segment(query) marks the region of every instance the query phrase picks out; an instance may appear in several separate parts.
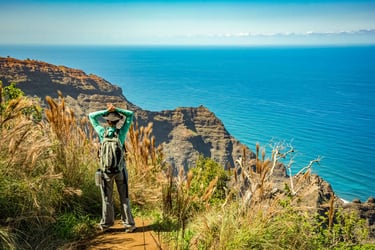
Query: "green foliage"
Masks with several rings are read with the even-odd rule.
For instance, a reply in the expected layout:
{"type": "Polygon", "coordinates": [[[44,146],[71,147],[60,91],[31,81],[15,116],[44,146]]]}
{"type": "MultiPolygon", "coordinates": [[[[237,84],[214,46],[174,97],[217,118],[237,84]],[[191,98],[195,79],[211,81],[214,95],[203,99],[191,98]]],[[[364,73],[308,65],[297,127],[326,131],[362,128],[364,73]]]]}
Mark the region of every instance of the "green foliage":
{"type": "Polygon", "coordinates": [[[316,234],[315,240],[318,245],[331,246],[342,248],[348,248],[357,245],[368,237],[368,230],[366,226],[366,221],[360,218],[357,213],[351,212],[346,212],[342,210],[344,209],[340,209],[335,212],[334,217],[334,223],[330,228],[328,217],[329,219],[328,212],[323,216],[318,214],[313,222],[314,230],[316,234]]]}
{"type": "Polygon", "coordinates": [[[204,157],[200,155],[197,161],[196,166],[189,170],[193,172],[193,177],[191,182],[190,193],[199,197],[204,196],[207,189],[212,181],[218,178],[212,195],[210,198],[210,203],[215,203],[222,202],[226,197],[225,189],[229,179],[228,172],[225,171],[222,165],[221,165],[210,158],[204,157]]]}
{"type": "Polygon", "coordinates": [[[9,232],[6,228],[2,227],[0,227],[0,249],[7,249],[12,250],[16,249],[15,245],[14,240],[9,232]]]}
{"type": "Polygon", "coordinates": [[[87,215],[74,214],[69,212],[65,213],[58,217],[56,222],[54,225],[54,231],[56,235],[59,239],[68,240],[77,240],[85,238],[93,234],[95,230],[95,226],[96,222],[87,215]]]}
{"type": "MultiPolygon", "coordinates": [[[[226,183],[229,179],[227,174],[222,167],[211,159],[200,156],[195,167],[191,168],[186,175],[185,171],[181,168],[177,176],[172,175],[172,168],[170,167],[166,177],[167,181],[163,185],[163,220],[168,221],[177,221],[178,228],[169,233],[169,238],[174,238],[173,246],[178,249],[190,249],[191,240],[194,235],[192,230],[186,228],[187,224],[193,220],[200,212],[204,211],[213,205],[222,203],[225,198],[225,189],[226,183]]],[[[159,223],[160,225],[171,226],[170,224],[159,223]]],[[[165,231],[170,231],[170,228],[164,228],[165,231]]]]}
{"type": "Polygon", "coordinates": [[[182,221],[194,215],[198,211],[204,210],[207,205],[222,202],[225,198],[225,189],[226,183],[229,179],[227,174],[221,165],[209,158],[204,158],[203,156],[199,156],[195,167],[192,167],[187,174],[181,169],[177,177],[172,177],[172,172],[170,169],[168,185],[164,189],[165,196],[164,208],[168,210],[167,213],[178,216],[182,221]],[[169,200],[169,204],[165,201],[169,200]]]}
{"type": "Polygon", "coordinates": [[[164,217],[159,214],[154,214],[154,221],[153,226],[152,226],[154,230],[159,232],[164,231],[169,231],[167,232],[176,231],[179,229],[179,224],[178,220],[170,216],[164,217]]]}
{"type": "MultiPolygon", "coordinates": [[[[9,101],[23,96],[25,95],[23,91],[20,89],[16,87],[16,83],[12,82],[10,85],[3,88],[2,98],[4,98],[4,102],[6,106],[9,102],[9,101]]],[[[2,85],[2,83],[0,80],[0,85],[2,85]]]]}
{"type": "MultiPolygon", "coordinates": [[[[12,82],[9,86],[3,87],[2,81],[0,81],[0,112],[2,116],[4,111],[6,111],[6,107],[12,107],[12,105],[11,101],[14,100],[19,99],[25,96],[25,93],[20,89],[16,87],[16,83],[12,82]]],[[[33,105],[30,105],[22,108],[22,114],[26,116],[30,116],[36,122],[40,122],[42,118],[42,109],[39,104],[40,100],[36,99],[34,100],[33,101],[33,105]]],[[[32,100],[31,97],[30,100],[32,100]]]]}

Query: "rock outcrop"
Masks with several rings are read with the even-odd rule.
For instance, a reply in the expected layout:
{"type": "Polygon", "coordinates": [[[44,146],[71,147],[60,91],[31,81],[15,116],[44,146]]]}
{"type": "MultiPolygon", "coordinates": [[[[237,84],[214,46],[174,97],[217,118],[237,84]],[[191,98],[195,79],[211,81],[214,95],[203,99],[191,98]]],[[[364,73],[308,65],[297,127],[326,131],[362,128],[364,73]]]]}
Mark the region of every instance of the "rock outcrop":
{"type": "Polygon", "coordinates": [[[360,200],[355,200],[349,203],[347,203],[343,204],[344,209],[348,211],[354,211],[358,213],[361,218],[366,219],[367,223],[368,224],[370,228],[369,232],[371,237],[375,240],[375,198],[373,197],[369,197],[367,201],[362,203],[360,200]]]}
{"type": "Polygon", "coordinates": [[[83,116],[93,111],[103,109],[106,103],[112,103],[120,107],[135,111],[136,122],[140,125],[147,125],[149,121],[153,123],[153,131],[157,145],[162,144],[166,155],[167,161],[176,167],[182,166],[186,168],[193,165],[199,154],[212,158],[225,166],[229,164],[233,166],[236,158],[240,156],[243,146],[250,155],[250,150],[229,134],[224,125],[216,116],[205,107],[190,108],[178,108],[174,110],[155,112],[144,110],[128,101],[123,94],[122,89],[95,75],[88,75],[81,70],[69,68],[64,66],[57,66],[43,62],[32,60],[21,60],[0,57],[0,79],[5,86],[13,82],[29,96],[38,96],[43,100],[48,95],[56,99],[60,90],[64,96],[65,100],[78,116],[83,116]]]}
{"type": "MultiPolygon", "coordinates": [[[[163,143],[163,148],[168,161],[175,166],[193,166],[199,154],[209,157],[226,166],[234,166],[234,161],[241,156],[244,145],[229,134],[224,125],[215,115],[204,106],[194,108],[188,107],[156,112],[138,112],[137,118],[140,125],[146,125],[149,121],[154,123],[153,129],[156,139],[157,144],[163,143]]],[[[255,156],[246,146],[247,154],[255,156]]]]}
{"type": "Polygon", "coordinates": [[[6,85],[15,82],[19,88],[23,90],[27,95],[40,97],[43,100],[48,95],[54,98],[58,96],[57,92],[61,91],[66,98],[69,105],[73,108],[77,115],[82,116],[96,109],[101,109],[105,103],[110,102],[131,109],[136,110],[140,108],[127,101],[123,95],[120,87],[113,85],[102,78],[92,74],[88,75],[81,70],[69,68],[64,66],[57,66],[44,62],[32,60],[19,60],[11,58],[6,58],[0,57],[0,80],[6,85]]]}

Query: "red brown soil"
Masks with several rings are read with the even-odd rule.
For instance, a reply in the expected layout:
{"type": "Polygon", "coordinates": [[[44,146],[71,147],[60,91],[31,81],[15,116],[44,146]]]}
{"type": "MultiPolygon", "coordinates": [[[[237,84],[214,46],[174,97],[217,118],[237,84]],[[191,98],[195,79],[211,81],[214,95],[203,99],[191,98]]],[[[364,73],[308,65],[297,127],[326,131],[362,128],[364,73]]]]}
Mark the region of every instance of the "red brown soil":
{"type": "Polygon", "coordinates": [[[94,250],[102,250],[106,249],[121,250],[129,250],[127,249],[136,250],[152,250],[167,249],[162,247],[161,240],[157,233],[153,231],[151,226],[151,222],[147,220],[143,220],[142,218],[135,218],[137,228],[134,232],[130,233],[125,233],[122,225],[120,221],[116,221],[114,226],[107,231],[101,232],[87,244],[85,249],[94,250]]]}

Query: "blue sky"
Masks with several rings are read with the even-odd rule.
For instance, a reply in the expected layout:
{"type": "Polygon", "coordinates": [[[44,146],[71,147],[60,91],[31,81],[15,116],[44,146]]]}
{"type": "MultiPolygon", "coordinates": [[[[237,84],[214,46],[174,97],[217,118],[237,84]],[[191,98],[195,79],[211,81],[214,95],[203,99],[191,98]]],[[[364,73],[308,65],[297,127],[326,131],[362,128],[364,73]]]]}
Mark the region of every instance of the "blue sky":
{"type": "Polygon", "coordinates": [[[110,0],[106,1],[94,0],[75,1],[71,0],[60,1],[34,0],[0,0],[0,44],[50,44],[73,45],[230,45],[299,45],[342,44],[375,44],[375,1],[356,0],[284,1],[280,0],[250,1],[226,1],[222,0],[210,1],[200,1],[196,0],[186,1],[132,1],[110,0]]]}

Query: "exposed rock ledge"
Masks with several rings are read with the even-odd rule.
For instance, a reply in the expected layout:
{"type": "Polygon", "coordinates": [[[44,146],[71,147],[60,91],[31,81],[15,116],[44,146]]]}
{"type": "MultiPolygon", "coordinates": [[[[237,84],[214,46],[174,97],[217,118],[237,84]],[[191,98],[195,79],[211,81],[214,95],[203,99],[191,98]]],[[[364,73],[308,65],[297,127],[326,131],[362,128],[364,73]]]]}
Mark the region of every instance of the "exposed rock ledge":
{"type": "MultiPolygon", "coordinates": [[[[94,75],[87,75],[83,71],[62,66],[57,66],[43,62],[32,60],[21,60],[0,57],[0,80],[6,85],[15,82],[28,95],[37,96],[44,100],[45,96],[57,97],[57,91],[60,90],[66,98],[66,102],[72,107],[77,115],[83,116],[93,111],[105,108],[106,103],[111,102],[118,106],[135,111],[136,120],[141,126],[153,122],[153,131],[157,145],[162,144],[168,162],[177,167],[181,166],[188,167],[193,165],[198,154],[210,157],[225,166],[234,166],[234,161],[241,155],[241,151],[244,146],[248,153],[253,155],[249,148],[242,144],[227,132],[223,123],[211,112],[206,108],[202,106],[194,108],[188,107],[156,112],[144,110],[128,101],[123,94],[127,91],[111,84],[102,78],[94,75]]],[[[303,204],[310,207],[324,207],[333,193],[331,186],[320,177],[315,175],[311,177],[310,184],[303,192],[302,199],[303,204]]],[[[375,232],[375,204],[372,198],[365,203],[355,202],[347,204],[337,201],[342,206],[347,209],[354,209],[359,212],[362,217],[366,219],[375,232]]],[[[287,182],[285,171],[281,170],[277,178],[279,183],[287,182]]]]}

